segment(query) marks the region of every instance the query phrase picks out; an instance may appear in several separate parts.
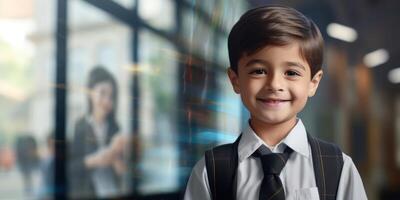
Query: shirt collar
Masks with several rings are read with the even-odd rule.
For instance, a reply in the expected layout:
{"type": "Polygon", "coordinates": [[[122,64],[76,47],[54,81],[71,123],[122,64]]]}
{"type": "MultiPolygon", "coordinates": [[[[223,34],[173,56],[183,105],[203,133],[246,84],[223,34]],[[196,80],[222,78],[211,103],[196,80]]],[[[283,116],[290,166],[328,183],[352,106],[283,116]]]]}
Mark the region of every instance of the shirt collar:
{"type": "MultiPolygon", "coordinates": [[[[310,153],[309,148],[306,130],[301,120],[302,119],[298,119],[295,126],[284,139],[277,144],[274,151],[283,152],[286,146],[288,146],[296,152],[308,158],[310,153]]],[[[257,136],[257,135],[248,123],[242,134],[242,137],[239,143],[238,150],[238,157],[240,162],[252,155],[261,145],[266,145],[262,139],[257,136]]]]}

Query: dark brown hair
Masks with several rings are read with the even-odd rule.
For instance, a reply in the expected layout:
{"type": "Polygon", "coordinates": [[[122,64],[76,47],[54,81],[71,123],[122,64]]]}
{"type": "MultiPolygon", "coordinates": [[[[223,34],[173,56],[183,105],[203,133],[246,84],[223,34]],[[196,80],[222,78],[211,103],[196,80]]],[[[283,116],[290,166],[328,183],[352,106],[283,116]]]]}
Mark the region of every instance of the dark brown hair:
{"type": "MultiPolygon", "coordinates": [[[[110,72],[107,70],[102,66],[96,66],[90,71],[89,75],[89,79],[87,85],[88,89],[91,90],[99,83],[105,82],[109,82],[111,84],[112,88],[112,105],[113,103],[112,109],[106,118],[110,124],[108,125],[113,128],[118,129],[118,126],[116,120],[115,111],[117,110],[118,96],[118,89],[116,81],[110,72]]],[[[88,97],[89,113],[91,114],[93,110],[93,105],[91,101],[90,97],[88,97]]]]}
{"type": "Polygon", "coordinates": [[[266,46],[284,46],[294,42],[298,42],[300,47],[300,54],[309,65],[311,69],[311,78],[321,69],[323,58],[323,39],[319,30],[313,21],[294,9],[292,8],[280,6],[264,6],[252,9],[243,14],[237,23],[233,27],[228,38],[228,47],[231,69],[237,73],[238,69],[238,61],[244,54],[251,55],[266,46]]]}

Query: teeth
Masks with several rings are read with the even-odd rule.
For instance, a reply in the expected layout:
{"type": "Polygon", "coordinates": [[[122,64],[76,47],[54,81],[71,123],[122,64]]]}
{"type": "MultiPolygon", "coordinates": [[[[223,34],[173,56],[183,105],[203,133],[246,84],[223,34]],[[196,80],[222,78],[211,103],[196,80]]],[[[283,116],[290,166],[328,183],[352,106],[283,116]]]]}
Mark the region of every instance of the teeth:
{"type": "Polygon", "coordinates": [[[279,103],[289,101],[287,100],[281,100],[277,99],[279,100],[271,99],[258,99],[261,101],[268,103],[279,103]]]}

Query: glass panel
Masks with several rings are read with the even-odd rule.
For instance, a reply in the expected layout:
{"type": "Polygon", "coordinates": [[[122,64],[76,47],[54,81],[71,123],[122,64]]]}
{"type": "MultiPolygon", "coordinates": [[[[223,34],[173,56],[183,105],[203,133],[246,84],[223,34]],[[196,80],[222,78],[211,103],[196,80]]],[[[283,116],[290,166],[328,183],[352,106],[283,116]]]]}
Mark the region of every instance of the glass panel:
{"type": "Polygon", "coordinates": [[[115,2],[121,5],[122,6],[123,6],[128,9],[132,9],[135,4],[137,0],[112,0],[115,2]]]}
{"type": "Polygon", "coordinates": [[[178,190],[178,167],[177,126],[177,113],[178,109],[177,98],[177,89],[178,77],[176,76],[177,70],[177,61],[175,50],[171,43],[147,31],[143,31],[140,36],[140,65],[139,63],[140,89],[140,130],[141,146],[143,147],[139,167],[140,173],[138,189],[139,193],[144,194],[149,194],[170,192],[178,190]]]}
{"type": "Polygon", "coordinates": [[[132,179],[128,163],[131,155],[129,140],[127,139],[130,134],[130,108],[131,104],[130,91],[130,50],[131,32],[129,28],[117,22],[106,13],[83,1],[71,0],[69,6],[69,14],[68,63],[68,95],[67,108],[68,112],[67,121],[67,131],[69,142],[68,181],[70,191],[69,196],[75,198],[84,198],[93,199],[125,196],[132,192],[132,179]]]}
{"type": "Polygon", "coordinates": [[[102,10],[97,9],[93,8],[93,6],[88,3],[86,3],[81,0],[69,0],[68,3],[69,10],[68,17],[68,21],[69,29],[75,28],[75,29],[84,27],[90,25],[100,25],[103,23],[112,21],[110,17],[108,15],[104,14],[102,10]],[[88,10],[92,10],[89,13],[88,10]]]}
{"type": "Polygon", "coordinates": [[[192,52],[199,55],[203,58],[210,61],[212,57],[213,51],[213,35],[214,31],[210,25],[206,24],[204,20],[197,15],[197,14],[192,12],[192,10],[183,10],[183,34],[182,34],[186,44],[187,44],[192,52]]]}
{"type": "MultiPolygon", "coordinates": [[[[217,29],[225,28],[220,26],[224,21],[220,21],[221,13],[214,10],[209,5],[220,6],[220,3],[193,1],[190,3],[196,3],[204,7],[212,19],[211,23],[207,21],[203,14],[196,9],[183,9],[183,38],[192,53],[196,55],[187,61],[184,71],[184,83],[185,92],[181,93],[183,100],[183,114],[188,125],[181,130],[180,137],[180,180],[183,189],[194,164],[204,155],[205,150],[209,149],[215,145],[234,141],[239,133],[242,123],[241,106],[240,99],[236,96],[231,87],[225,71],[228,64],[227,46],[226,35],[217,29]],[[209,9],[206,8],[208,4],[209,9]]],[[[230,4],[227,10],[238,5],[230,4]]]]}
{"type": "Polygon", "coordinates": [[[215,4],[217,4],[217,1],[202,1],[190,0],[186,0],[188,4],[197,10],[199,10],[200,8],[201,12],[202,12],[208,15],[208,16],[212,16],[215,8],[215,4]]]}
{"type": "Polygon", "coordinates": [[[139,0],[139,13],[140,17],[146,21],[149,24],[155,27],[156,28],[164,30],[170,30],[170,31],[174,28],[175,22],[175,5],[173,1],[174,0],[139,0]]]}
{"type": "Polygon", "coordinates": [[[226,73],[220,72],[218,75],[217,82],[219,90],[218,95],[216,102],[217,116],[218,124],[217,122],[219,133],[217,136],[216,140],[218,144],[233,142],[240,133],[241,126],[242,122],[241,109],[242,104],[239,95],[235,94],[231,85],[228,77],[226,73]]]}
{"type": "Polygon", "coordinates": [[[234,24],[247,9],[248,5],[249,4],[245,1],[241,1],[234,4],[232,4],[232,1],[228,0],[221,0],[223,1],[218,4],[219,8],[219,12],[221,12],[221,19],[222,17],[220,24],[224,29],[230,31],[234,24]]]}
{"type": "Polygon", "coordinates": [[[52,160],[53,148],[51,136],[53,132],[54,84],[54,48],[55,0],[39,0],[33,1],[15,0],[0,2],[0,123],[0,199],[51,199],[53,192],[53,175],[52,160]]]}
{"type": "Polygon", "coordinates": [[[217,42],[218,43],[217,50],[215,53],[217,54],[216,58],[217,58],[216,62],[223,67],[227,67],[230,66],[228,50],[228,47],[227,42],[228,44],[227,36],[219,36],[217,42]]]}
{"type": "Polygon", "coordinates": [[[240,17],[247,3],[243,2],[238,2],[234,4],[225,1],[221,2],[219,1],[214,4],[209,2],[204,4],[202,0],[196,3],[210,8],[213,8],[209,5],[214,5],[212,12],[210,12],[211,21],[209,22],[205,21],[204,15],[201,15],[197,10],[189,9],[183,9],[183,37],[185,42],[194,53],[211,62],[212,58],[216,58],[215,62],[222,64],[222,66],[227,66],[225,61],[228,60],[227,39],[228,34],[235,21],[240,17]],[[216,49],[214,43],[217,43],[216,49]],[[218,37],[215,40],[214,37],[218,37]]]}

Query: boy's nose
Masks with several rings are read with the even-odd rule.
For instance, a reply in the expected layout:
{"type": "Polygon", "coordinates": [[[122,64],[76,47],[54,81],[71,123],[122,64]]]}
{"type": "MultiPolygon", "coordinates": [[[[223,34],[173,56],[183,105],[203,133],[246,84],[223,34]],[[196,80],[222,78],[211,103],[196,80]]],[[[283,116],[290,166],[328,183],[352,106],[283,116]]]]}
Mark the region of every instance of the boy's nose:
{"type": "Polygon", "coordinates": [[[271,74],[268,78],[268,79],[265,86],[267,90],[272,91],[283,91],[283,81],[281,76],[275,74],[271,74]]]}

